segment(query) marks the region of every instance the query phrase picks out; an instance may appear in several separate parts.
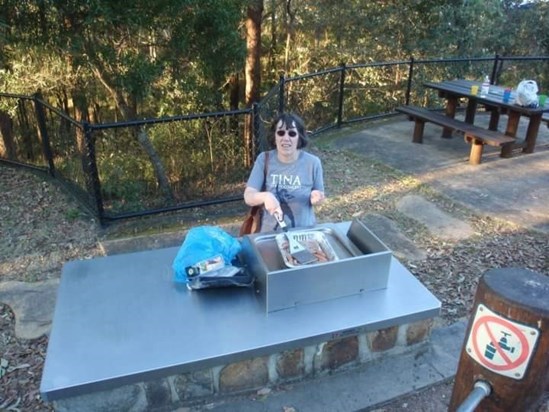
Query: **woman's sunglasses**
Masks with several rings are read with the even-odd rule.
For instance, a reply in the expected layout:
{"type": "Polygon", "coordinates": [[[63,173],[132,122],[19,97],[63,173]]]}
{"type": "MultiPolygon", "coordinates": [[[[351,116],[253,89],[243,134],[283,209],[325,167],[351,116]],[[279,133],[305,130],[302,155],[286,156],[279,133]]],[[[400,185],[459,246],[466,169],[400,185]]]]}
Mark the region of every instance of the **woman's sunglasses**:
{"type": "Polygon", "coordinates": [[[276,133],[278,136],[282,137],[286,134],[293,138],[297,136],[298,134],[296,131],[292,130],[277,130],[276,133]]]}

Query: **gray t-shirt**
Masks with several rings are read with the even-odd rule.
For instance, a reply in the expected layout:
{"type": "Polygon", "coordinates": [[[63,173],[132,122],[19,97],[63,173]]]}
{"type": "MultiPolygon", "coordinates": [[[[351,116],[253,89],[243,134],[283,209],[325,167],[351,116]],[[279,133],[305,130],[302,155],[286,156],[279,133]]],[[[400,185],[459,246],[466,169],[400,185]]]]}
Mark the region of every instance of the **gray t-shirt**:
{"type": "MultiPolygon", "coordinates": [[[[321,162],[319,158],[300,149],[298,159],[292,163],[282,163],[278,159],[276,150],[270,150],[269,155],[269,161],[267,167],[266,191],[273,193],[279,201],[288,227],[295,227],[314,226],[316,221],[313,207],[310,201],[310,195],[312,190],[324,191],[323,172],[321,162]]],[[[263,186],[264,174],[265,152],[258,155],[246,185],[261,192],[263,186]]],[[[261,232],[268,232],[278,230],[279,226],[274,217],[270,215],[263,209],[262,218],[261,232]]]]}

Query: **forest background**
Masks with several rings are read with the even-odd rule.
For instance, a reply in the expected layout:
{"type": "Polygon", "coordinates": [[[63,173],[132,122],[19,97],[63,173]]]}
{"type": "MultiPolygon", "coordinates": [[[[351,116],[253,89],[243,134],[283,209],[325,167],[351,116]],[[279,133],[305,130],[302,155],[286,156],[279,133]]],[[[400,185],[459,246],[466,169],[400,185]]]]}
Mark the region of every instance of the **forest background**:
{"type": "Polygon", "coordinates": [[[0,12],[0,42],[3,52],[0,56],[0,91],[33,95],[38,89],[60,108],[69,109],[84,98],[86,116],[98,122],[116,118],[152,117],[233,109],[251,102],[273,86],[281,75],[293,76],[353,63],[394,61],[417,58],[492,56],[497,53],[503,56],[549,55],[549,3],[539,0],[524,4],[507,0],[471,0],[455,1],[433,0],[346,1],[326,0],[139,0],[125,4],[110,0],[36,0],[32,1],[2,0],[0,12]],[[253,84],[259,94],[234,92],[251,86],[255,79],[263,79],[263,84],[253,84]]]}
{"type": "MultiPolygon", "coordinates": [[[[399,61],[413,59],[549,55],[549,5],[545,0],[522,3],[506,0],[393,0],[379,1],[357,0],[167,0],[120,2],[109,0],[1,0],[0,17],[0,92],[16,95],[37,96],[77,123],[64,122],[53,109],[48,118],[59,118],[52,141],[56,172],[81,185],[88,194],[93,191],[86,180],[86,144],[80,125],[162,118],[187,114],[233,111],[249,107],[272,89],[281,76],[291,77],[320,71],[346,64],[399,61]]],[[[118,128],[95,134],[93,142],[104,207],[120,212],[177,204],[196,198],[239,193],[252,159],[248,157],[250,115],[237,120],[201,121],[118,128]]],[[[19,159],[23,150],[27,159],[35,156],[13,124],[29,123],[27,111],[20,98],[0,97],[1,157],[19,159]]],[[[400,85],[405,77],[402,73],[368,70],[359,81],[364,100],[374,107],[377,100],[390,98],[387,94],[374,95],[375,90],[391,83],[400,85]]],[[[303,101],[316,99],[314,104],[322,101],[310,82],[299,95],[303,101]]]]}
{"type": "MultiPolygon", "coordinates": [[[[505,0],[135,0],[127,2],[111,0],[0,0],[0,164],[2,180],[0,269],[3,281],[34,282],[58,278],[64,262],[100,256],[94,222],[77,218],[80,209],[56,187],[4,166],[4,162],[23,163],[50,173],[36,119],[36,106],[44,109],[53,158],[54,176],[81,188],[84,196],[91,197],[85,171],[93,148],[103,204],[109,213],[125,213],[185,203],[192,199],[238,193],[242,210],[242,191],[250,160],[243,156],[249,115],[137,124],[137,119],[162,119],[190,114],[241,110],[266,97],[282,76],[293,77],[353,64],[431,59],[506,56],[549,56],[549,2],[535,1],[526,4],[505,0]],[[86,134],[83,124],[112,125],[86,134]]],[[[424,229],[410,231],[431,256],[411,271],[443,302],[444,317],[451,320],[464,316],[472,301],[478,274],[498,263],[544,271],[546,239],[474,216],[481,238],[456,247],[424,234],[424,229]]],[[[4,303],[0,307],[0,341],[2,388],[0,409],[49,410],[39,397],[39,382],[46,352],[47,336],[32,340],[15,338],[15,316],[4,303]]],[[[344,153],[334,157],[332,150],[326,170],[334,182],[342,182],[341,194],[348,197],[350,185],[367,187],[344,216],[360,211],[385,212],[403,183],[395,183],[385,167],[370,167],[344,153]]],[[[406,82],[407,64],[385,67],[369,67],[353,72],[346,92],[374,113],[388,101],[401,105],[406,82]]],[[[291,84],[302,107],[314,107],[337,94],[339,72],[291,84]]],[[[323,213],[332,221],[340,220],[341,203],[335,202],[333,208],[323,213]]],[[[543,90],[549,89],[549,66],[546,61],[544,81],[543,90]]],[[[491,70],[490,62],[477,71],[476,80],[491,70]]],[[[321,114],[333,116],[333,99],[321,114]]],[[[317,119],[308,113],[304,117],[309,126],[317,119]]]]}

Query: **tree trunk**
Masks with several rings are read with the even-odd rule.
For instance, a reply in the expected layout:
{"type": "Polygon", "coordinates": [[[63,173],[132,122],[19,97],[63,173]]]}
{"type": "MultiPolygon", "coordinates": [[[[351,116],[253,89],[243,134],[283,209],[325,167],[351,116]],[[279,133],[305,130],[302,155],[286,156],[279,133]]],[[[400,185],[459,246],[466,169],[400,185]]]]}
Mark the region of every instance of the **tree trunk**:
{"type": "MultiPolygon", "coordinates": [[[[85,185],[88,193],[93,196],[94,191],[94,187],[89,159],[87,155],[87,149],[84,130],[80,127],[75,127],[75,135],[76,145],[83,171],[86,177],[85,185]]],[[[80,123],[88,122],[89,118],[86,98],[78,91],[76,90],[72,92],[72,98],[74,106],[75,119],[80,123]]]]}
{"type": "MultiPolygon", "coordinates": [[[[64,145],[70,145],[73,137],[71,131],[72,127],[71,123],[63,117],[61,116],[59,126],[59,136],[64,145]]],[[[65,89],[63,89],[58,96],[59,105],[61,106],[63,111],[70,117],[71,115],[71,103],[68,95],[65,89]]]]}
{"type": "MultiPolygon", "coordinates": [[[[229,81],[229,102],[231,111],[238,110],[239,106],[240,98],[240,79],[238,74],[231,74],[229,81]]],[[[240,132],[239,127],[238,116],[231,116],[229,121],[231,132],[236,136],[238,136],[240,132]]]]}
{"type": "Polygon", "coordinates": [[[295,12],[292,12],[291,5],[292,7],[291,0],[286,0],[287,25],[286,44],[285,48],[285,52],[284,69],[285,73],[288,73],[290,69],[289,67],[291,42],[293,42],[295,35],[295,12]]]}
{"type": "Polygon", "coordinates": [[[0,141],[0,157],[6,158],[9,160],[16,160],[16,153],[14,140],[13,135],[13,121],[9,114],[3,111],[0,111],[0,134],[2,138],[0,141]]]}
{"type": "MultiPolygon", "coordinates": [[[[245,99],[246,107],[251,107],[253,103],[259,101],[260,93],[260,79],[261,35],[261,25],[263,9],[263,0],[251,0],[247,9],[246,28],[247,50],[245,73],[246,79],[246,84],[245,99]]],[[[246,123],[244,140],[245,148],[245,166],[250,167],[253,162],[254,149],[253,128],[253,121],[252,116],[246,116],[246,123]]]]}
{"type": "Polygon", "coordinates": [[[276,27],[277,29],[276,8],[276,0],[271,0],[271,35],[269,51],[268,64],[268,68],[267,72],[272,76],[274,74],[276,66],[277,38],[277,32],[276,27]]]}
{"type": "Polygon", "coordinates": [[[229,89],[230,111],[238,110],[240,98],[239,78],[238,74],[232,74],[229,80],[229,89]]]}
{"type": "MultiPolygon", "coordinates": [[[[175,197],[166,174],[165,169],[160,158],[153,145],[144,127],[140,127],[137,133],[137,140],[140,145],[147,155],[152,164],[155,174],[157,182],[162,192],[167,200],[174,202],[175,197]]],[[[95,66],[92,71],[113,97],[121,114],[126,121],[135,118],[135,107],[132,108],[127,102],[121,90],[113,87],[105,72],[95,66]]]]}
{"type": "Polygon", "coordinates": [[[154,169],[158,182],[160,188],[166,199],[173,203],[174,203],[175,198],[162,162],[150,140],[145,127],[140,127],[137,136],[138,141],[141,146],[148,156],[154,169]]]}
{"type": "Polygon", "coordinates": [[[19,119],[19,123],[21,132],[20,134],[22,142],[21,146],[26,160],[33,162],[36,158],[35,151],[33,145],[33,137],[40,139],[39,134],[36,130],[34,124],[31,129],[31,126],[26,107],[23,102],[19,99],[18,104],[17,111],[19,119]]]}

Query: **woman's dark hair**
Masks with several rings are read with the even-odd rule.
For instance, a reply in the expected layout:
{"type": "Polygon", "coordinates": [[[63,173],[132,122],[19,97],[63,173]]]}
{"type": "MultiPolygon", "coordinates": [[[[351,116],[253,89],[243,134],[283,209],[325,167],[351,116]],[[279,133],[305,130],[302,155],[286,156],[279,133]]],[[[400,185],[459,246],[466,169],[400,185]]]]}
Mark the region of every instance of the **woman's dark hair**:
{"type": "Polygon", "coordinates": [[[271,129],[272,133],[269,140],[271,147],[276,147],[275,138],[275,134],[277,126],[281,121],[283,126],[287,129],[291,128],[295,126],[296,130],[297,130],[299,139],[297,144],[297,148],[300,149],[306,147],[308,143],[305,127],[303,120],[298,116],[292,113],[282,113],[276,118],[272,124],[271,129]]]}

